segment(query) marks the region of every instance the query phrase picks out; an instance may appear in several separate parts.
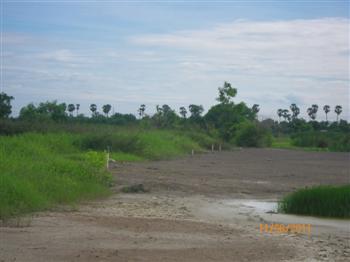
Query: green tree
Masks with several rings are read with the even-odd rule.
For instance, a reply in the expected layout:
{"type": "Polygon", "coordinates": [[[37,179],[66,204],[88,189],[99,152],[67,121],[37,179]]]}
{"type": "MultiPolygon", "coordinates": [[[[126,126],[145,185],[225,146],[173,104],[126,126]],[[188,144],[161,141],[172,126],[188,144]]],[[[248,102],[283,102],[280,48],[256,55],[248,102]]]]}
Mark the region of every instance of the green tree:
{"type": "Polygon", "coordinates": [[[51,102],[49,101],[40,103],[38,107],[37,108],[38,113],[42,115],[47,116],[55,121],[60,121],[66,119],[67,116],[66,111],[67,107],[66,103],[62,103],[58,104],[56,100],[55,100],[51,102]]]}
{"type": "Polygon", "coordinates": [[[283,115],[283,109],[278,109],[277,112],[277,114],[279,118],[279,122],[281,122],[281,118],[283,115]]]}
{"type": "Polygon", "coordinates": [[[8,118],[12,111],[11,100],[15,99],[14,98],[13,96],[10,96],[3,92],[1,93],[0,94],[0,119],[4,118],[8,118]]]}
{"type": "Polygon", "coordinates": [[[342,112],[342,106],[338,105],[335,107],[335,112],[337,115],[337,123],[339,120],[339,116],[342,112]]]}
{"type": "Polygon", "coordinates": [[[20,119],[35,119],[37,116],[38,115],[37,110],[34,104],[32,103],[28,104],[28,105],[21,108],[19,116],[20,119]]]}
{"type": "Polygon", "coordinates": [[[225,81],[223,87],[219,87],[218,89],[219,93],[219,97],[216,99],[222,104],[226,104],[230,103],[232,98],[236,96],[237,92],[237,89],[231,86],[231,84],[225,81]]]}
{"type": "Polygon", "coordinates": [[[102,109],[106,116],[107,118],[108,116],[108,115],[111,109],[112,108],[110,104],[106,104],[102,106],[102,109]]]}
{"type": "Polygon", "coordinates": [[[20,113],[20,118],[24,118],[29,120],[36,119],[51,119],[55,121],[61,121],[66,119],[67,117],[66,111],[68,106],[64,103],[62,103],[58,104],[57,101],[46,101],[48,102],[43,102],[38,105],[37,107],[32,103],[31,103],[26,106],[21,108],[20,113]]]}
{"type": "Polygon", "coordinates": [[[235,143],[239,146],[250,147],[259,147],[270,146],[272,141],[272,137],[270,132],[262,126],[258,124],[258,122],[254,123],[249,121],[244,121],[238,125],[236,133],[234,139],[235,143]]]}
{"type": "Polygon", "coordinates": [[[186,119],[187,111],[185,107],[180,107],[180,114],[182,117],[182,118],[186,119]]]}
{"type": "Polygon", "coordinates": [[[75,109],[75,105],[73,104],[69,104],[68,107],[68,111],[70,114],[70,116],[73,116],[73,112],[75,109]]]}
{"type": "Polygon", "coordinates": [[[152,119],[157,127],[171,127],[175,124],[179,117],[176,114],[174,110],[170,108],[171,107],[166,104],[164,104],[161,108],[158,104],[156,107],[156,113],[152,118],[152,119]]]}
{"type": "Polygon", "coordinates": [[[330,111],[330,106],[328,105],[324,105],[323,109],[326,115],[326,120],[328,123],[328,114],[330,111]]]}
{"type": "Polygon", "coordinates": [[[204,110],[204,109],[202,105],[198,105],[193,104],[189,105],[189,110],[191,114],[190,118],[195,119],[196,119],[200,118],[204,110]]]}
{"type": "Polygon", "coordinates": [[[90,111],[92,112],[92,116],[96,116],[97,114],[97,105],[95,104],[90,104],[90,111]]]}

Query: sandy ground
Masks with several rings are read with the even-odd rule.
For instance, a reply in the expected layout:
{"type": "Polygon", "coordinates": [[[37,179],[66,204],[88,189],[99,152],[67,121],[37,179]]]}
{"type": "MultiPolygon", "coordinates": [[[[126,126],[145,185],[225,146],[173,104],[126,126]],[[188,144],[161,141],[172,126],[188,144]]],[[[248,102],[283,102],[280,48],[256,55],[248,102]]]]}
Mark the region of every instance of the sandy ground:
{"type": "Polygon", "coordinates": [[[348,261],[350,257],[350,220],[334,220],[276,214],[265,208],[285,194],[299,187],[322,184],[342,184],[349,183],[349,154],[343,153],[310,152],[268,149],[244,149],[240,151],[203,154],[169,161],[162,161],[131,164],[119,164],[111,170],[116,178],[115,192],[110,198],[83,203],[75,208],[63,207],[56,211],[38,213],[9,222],[0,228],[0,261],[321,261],[348,261]],[[311,234],[303,233],[299,234],[261,233],[259,228],[261,223],[308,223],[312,225],[311,234]],[[128,194],[120,193],[120,187],[141,183],[151,192],[142,194],[128,194]]]}

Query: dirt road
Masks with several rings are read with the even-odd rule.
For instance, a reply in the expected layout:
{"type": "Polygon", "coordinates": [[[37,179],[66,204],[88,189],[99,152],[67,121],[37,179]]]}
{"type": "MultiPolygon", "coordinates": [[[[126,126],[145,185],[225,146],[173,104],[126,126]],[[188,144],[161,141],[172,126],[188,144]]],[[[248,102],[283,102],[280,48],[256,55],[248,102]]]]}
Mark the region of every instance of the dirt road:
{"type": "Polygon", "coordinates": [[[23,218],[12,223],[17,227],[6,226],[0,227],[0,261],[282,261],[317,261],[321,260],[346,261],[350,259],[350,221],[316,219],[267,213],[258,206],[275,201],[285,194],[299,187],[322,184],[342,184],[349,183],[349,154],[343,153],[310,152],[267,149],[244,149],[238,151],[190,156],[176,160],[117,165],[112,171],[116,178],[115,193],[107,199],[84,203],[73,209],[65,207],[59,211],[38,213],[29,218],[23,218]],[[299,223],[306,220],[313,225],[311,234],[279,234],[261,233],[258,226],[262,223],[276,222],[299,223]],[[120,193],[120,187],[141,183],[151,192],[142,194],[128,194],[120,193]]]}

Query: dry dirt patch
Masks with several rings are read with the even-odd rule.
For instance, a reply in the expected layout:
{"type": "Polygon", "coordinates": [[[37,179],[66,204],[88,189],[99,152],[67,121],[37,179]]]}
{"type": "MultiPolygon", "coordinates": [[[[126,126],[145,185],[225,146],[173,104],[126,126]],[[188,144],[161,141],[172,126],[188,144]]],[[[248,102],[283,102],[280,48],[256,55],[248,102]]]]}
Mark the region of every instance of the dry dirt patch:
{"type": "Polygon", "coordinates": [[[341,261],[348,261],[350,252],[348,234],[340,235],[330,227],[326,233],[308,236],[304,235],[263,234],[259,232],[259,223],[266,221],[266,217],[250,210],[236,208],[228,209],[225,203],[226,199],[276,199],[296,188],[317,184],[341,184],[349,182],[348,154],[344,153],[309,152],[267,149],[249,149],[239,151],[200,155],[173,160],[120,165],[112,171],[116,178],[115,194],[107,199],[84,203],[75,210],[64,212],[43,212],[34,215],[29,226],[23,227],[0,227],[0,261],[282,261],[322,260],[341,261]],[[121,187],[141,183],[150,190],[148,194],[128,194],[118,193],[121,187]]]}

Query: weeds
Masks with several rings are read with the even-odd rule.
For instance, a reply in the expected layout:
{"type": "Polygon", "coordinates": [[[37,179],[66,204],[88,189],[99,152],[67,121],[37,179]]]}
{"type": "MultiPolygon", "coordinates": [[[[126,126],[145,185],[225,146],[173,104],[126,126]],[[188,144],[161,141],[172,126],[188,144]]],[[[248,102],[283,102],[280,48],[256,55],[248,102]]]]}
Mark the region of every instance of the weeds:
{"type": "Polygon", "coordinates": [[[350,216],[350,185],[346,185],[342,186],[320,186],[309,188],[301,189],[284,197],[279,203],[278,208],[280,212],[304,215],[308,215],[328,217],[349,218],[350,216]]]}
{"type": "Polygon", "coordinates": [[[191,153],[191,149],[198,151],[202,150],[198,143],[184,134],[163,130],[150,130],[146,131],[134,130],[121,130],[113,133],[111,128],[105,131],[99,130],[99,133],[47,133],[43,134],[35,133],[28,133],[12,136],[0,136],[0,220],[25,213],[47,209],[59,204],[73,204],[80,200],[94,198],[107,195],[111,192],[108,187],[112,184],[112,178],[106,169],[106,154],[104,150],[108,147],[112,148],[111,158],[117,161],[139,161],[149,159],[163,159],[191,153]]]}

